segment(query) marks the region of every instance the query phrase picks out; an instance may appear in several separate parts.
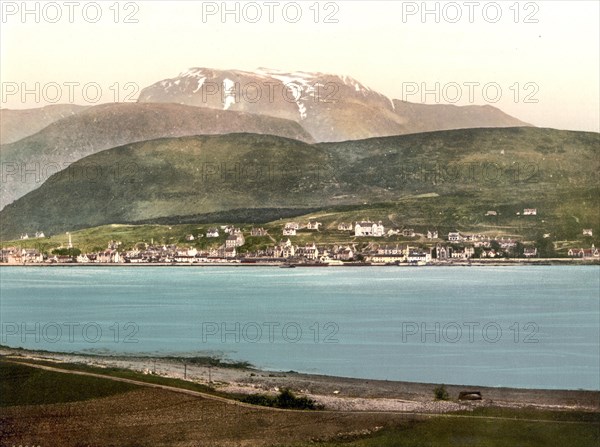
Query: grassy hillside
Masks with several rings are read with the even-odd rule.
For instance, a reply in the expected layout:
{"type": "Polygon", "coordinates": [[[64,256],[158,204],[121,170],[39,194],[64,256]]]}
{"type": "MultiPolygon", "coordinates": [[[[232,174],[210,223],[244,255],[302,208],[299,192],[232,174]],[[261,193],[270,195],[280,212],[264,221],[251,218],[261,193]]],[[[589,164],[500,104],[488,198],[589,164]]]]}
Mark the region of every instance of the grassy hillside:
{"type": "Polygon", "coordinates": [[[367,218],[384,220],[387,225],[410,226],[419,229],[497,231],[534,237],[550,232],[554,240],[579,238],[582,228],[593,228],[598,235],[598,162],[599,134],[531,128],[457,130],[318,145],[273,136],[242,134],[161,139],[118,147],[84,158],[49,179],[43,186],[5,208],[0,214],[2,240],[11,239],[24,232],[43,231],[50,234],[107,224],[150,223],[168,224],[226,222],[262,222],[325,210],[324,222],[333,227],[340,221],[350,221],[367,218]],[[517,215],[525,208],[538,208],[538,216],[517,215]],[[485,217],[487,210],[497,211],[498,217],[485,217]]]}
{"type": "Polygon", "coordinates": [[[0,408],[18,405],[36,405],[71,402],[101,398],[118,394],[137,389],[135,385],[119,382],[108,381],[100,378],[77,376],[66,376],[60,373],[35,369],[24,365],[8,363],[0,360],[0,408]]]}
{"type": "Polygon", "coordinates": [[[131,103],[115,103],[96,106],[56,121],[35,134],[13,143],[0,146],[0,156],[5,174],[0,185],[0,208],[38,187],[51,175],[67,167],[72,163],[89,155],[111,148],[131,143],[166,137],[223,134],[234,132],[247,132],[259,134],[271,134],[311,142],[313,138],[296,122],[277,118],[227,110],[214,110],[175,104],[131,103]]]}
{"type": "Polygon", "coordinates": [[[17,110],[13,109],[0,109],[0,144],[9,144],[36,133],[54,122],[66,117],[77,114],[88,107],[71,104],[56,104],[37,108],[17,110]]]}

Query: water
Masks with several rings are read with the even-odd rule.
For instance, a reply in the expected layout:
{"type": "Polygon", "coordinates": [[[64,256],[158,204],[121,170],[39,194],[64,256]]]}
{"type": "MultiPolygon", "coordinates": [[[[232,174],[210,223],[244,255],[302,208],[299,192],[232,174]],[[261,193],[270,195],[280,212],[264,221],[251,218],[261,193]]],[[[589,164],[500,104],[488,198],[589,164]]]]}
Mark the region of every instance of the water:
{"type": "Polygon", "coordinates": [[[286,269],[255,267],[124,267],[0,268],[0,317],[2,325],[2,345],[64,352],[123,353],[157,355],[215,355],[233,360],[248,361],[259,368],[364,378],[455,384],[560,389],[600,389],[600,268],[593,266],[519,266],[509,267],[337,268],[306,268],[286,269]]]}

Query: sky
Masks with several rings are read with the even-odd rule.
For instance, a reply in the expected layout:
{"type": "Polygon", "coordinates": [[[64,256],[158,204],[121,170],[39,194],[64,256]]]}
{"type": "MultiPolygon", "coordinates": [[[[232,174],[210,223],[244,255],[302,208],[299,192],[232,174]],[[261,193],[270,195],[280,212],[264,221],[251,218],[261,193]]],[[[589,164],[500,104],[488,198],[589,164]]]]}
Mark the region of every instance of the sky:
{"type": "Polygon", "coordinates": [[[258,67],[348,75],[389,97],[413,102],[491,105],[535,126],[600,132],[600,1],[441,1],[294,1],[235,2],[169,1],[82,1],[30,2],[0,1],[0,58],[1,108],[22,109],[55,103],[97,104],[102,102],[135,100],[140,89],[163,79],[174,77],[191,67],[252,70],[258,67]]]}

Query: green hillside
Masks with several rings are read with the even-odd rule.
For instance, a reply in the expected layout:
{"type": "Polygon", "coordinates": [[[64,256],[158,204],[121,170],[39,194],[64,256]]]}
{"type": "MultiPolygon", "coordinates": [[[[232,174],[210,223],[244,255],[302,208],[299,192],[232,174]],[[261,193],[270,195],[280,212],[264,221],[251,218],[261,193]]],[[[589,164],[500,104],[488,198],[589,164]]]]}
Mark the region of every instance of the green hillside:
{"type": "Polygon", "coordinates": [[[580,240],[582,228],[593,228],[595,234],[600,234],[598,211],[599,134],[531,128],[457,130],[326,144],[309,144],[280,137],[250,134],[238,134],[160,139],[113,148],[84,158],[52,177],[40,187],[2,210],[0,236],[5,240],[40,230],[51,234],[108,224],[155,223],[165,224],[227,222],[266,222],[322,210],[324,222],[332,227],[339,222],[369,218],[383,220],[389,225],[429,228],[503,232],[507,234],[524,234],[532,238],[551,232],[553,240],[580,240]],[[525,208],[538,208],[538,216],[517,215],[525,208]],[[488,210],[496,211],[498,216],[484,216],[488,210]]]}
{"type": "Polygon", "coordinates": [[[13,143],[0,146],[0,158],[3,169],[3,177],[0,186],[0,208],[37,188],[51,175],[85,157],[118,146],[161,138],[171,138],[200,135],[220,135],[235,132],[242,132],[280,136],[310,142],[315,141],[297,122],[283,119],[227,110],[217,110],[174,104],[132,103],[113,103],[94,106],[54,122],[36,133],[13,143]]]}

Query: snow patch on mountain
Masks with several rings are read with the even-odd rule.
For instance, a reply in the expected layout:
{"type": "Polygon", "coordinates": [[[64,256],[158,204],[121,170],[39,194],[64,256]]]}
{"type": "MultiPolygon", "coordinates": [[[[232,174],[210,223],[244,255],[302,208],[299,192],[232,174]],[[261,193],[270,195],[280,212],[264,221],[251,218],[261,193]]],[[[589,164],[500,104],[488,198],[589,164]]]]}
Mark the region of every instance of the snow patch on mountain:
{"type": "Polygon", "coordinates": [[[199,79],[198,77],[197,85],[196,89],[193,90],[193,93],[197,93],[201,89],[203,85],[206,80],[206,77],[200,77],[199,79]]]}
{"type": "Polygon", "coordinates": [[[208,81],[222,80],[222,92],[223,109],[227,110],[237,103],[240,85],[231,80],[238,78],[252,78],[260,83],[279,82],[284,86],[284,98],[289,102],[294,102],[297,107],[300,120],[305,120],[309,115],[312,103],[317,103],[326,97],[330,99],[342,88],[351,88],[354,94],[367,98],[377,97],[384,101],[389,110],[396,110],[393,100],[363,84],[351,76],[297,71],[286,71],[268,68],[259,68],[254,71],[232,70],[216,70],[195,67],[181,72],[177,78],[168,79],[160,82],[161,86],[167,94],[179,90],[184,90],[192,94],[198,94],[208,81]]]}
{"type": "Polygon", "coordinates": [[[204,70],[201,68],[190,68],[184,72],[180,73],[179,78],[185,77],[201,77],[205,76],[204,74],[204,70]]]}
{"type": "Polygon", "coordinates": [[[235,82],[228,78],[223,79],[224,110],[228,110],[232,105],[236,103],[235,90],[235,82]]]}
{"type": "Polygon", "coordinates": [[[307,108],[305,102],[311,100],[315,93],[315,86],[314,79],[317,77],[313,74],[299,71],[290,73],[278,70],[260,68],[256,71],[260,74],[268,76],[281,82],[292,94],[299,111],[300,119],[303,120],[307,118],[307,108]]]}

